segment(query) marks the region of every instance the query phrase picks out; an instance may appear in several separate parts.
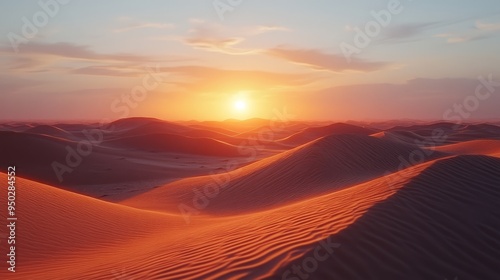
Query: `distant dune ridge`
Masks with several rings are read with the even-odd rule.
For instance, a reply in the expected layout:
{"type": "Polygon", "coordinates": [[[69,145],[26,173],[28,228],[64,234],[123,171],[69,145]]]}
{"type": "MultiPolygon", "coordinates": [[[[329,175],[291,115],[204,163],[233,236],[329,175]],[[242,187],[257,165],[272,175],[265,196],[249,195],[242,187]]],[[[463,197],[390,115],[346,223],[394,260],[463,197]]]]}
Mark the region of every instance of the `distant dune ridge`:
{"type": "Polygon", "coordinates": [[[239,154],[237,147],[211,138],[195,138],[172,134],[148,134],[137,136],[125,137],[115,140],[110,140],[103,142],[104,146],[108,144],[112,146],[154,152],[165,152],[184,153],[197,155],[214,156],[226,156],[231,157],[238,156],[239,154]]]}
{"type": "MultiPolygon", "coordinates": [[[[69,147],[76,150],[85,137],[84,129],[96,129],[96,124],[0,124],[0,181],[6,182],[5,166],[17,165],[17,272],[13,274],[4,269],[0,270],[1,279],[270,279],[469,279],[500,280],[500,205],[500,127],[489,124],[464,124],[438,123],[412,125],[405,121],[404,126],[392,121],[379,125],[291,122],[283,126],[272,141],[259,141],[258,133],[268,128],[269,120],[255,119],[241,122],[230,120],[223,122],[170,122],[149,118],[131,118],[110,123],[102,132],[102,139],[61,182],[56,179],[50,164],[54,161],[65,162],[69,147]],[[179,209],[194,209],[187,215],[179,209]],[[424,156],[415,162],[416,154],[424,156]]],[[[6,195],[0,195],[0,207],[7,205],[6,195]]],[[[0,211],[0,219],[6,220],[5,211],[0,211]]]]}
{"type": "Polygon", "coordinates": [[[375,133],[377,130],[374,129],[364,128],[352,125],[340,123],[337,123],[326,126],[314,127],[307,128],[300,132],[294,134],[286,138],[280,140],[281,143],[293,145],[300,145],[321,137],[334,134],[346,134],[369,135],[375,133]]]}

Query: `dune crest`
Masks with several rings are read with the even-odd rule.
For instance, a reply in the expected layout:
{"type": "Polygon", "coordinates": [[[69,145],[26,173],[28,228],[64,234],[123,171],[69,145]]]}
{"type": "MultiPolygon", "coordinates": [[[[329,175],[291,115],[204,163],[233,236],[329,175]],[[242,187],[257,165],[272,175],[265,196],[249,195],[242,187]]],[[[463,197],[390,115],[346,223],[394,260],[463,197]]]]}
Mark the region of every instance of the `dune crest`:
{"type": "MultiPolygon", "coordinates": [[[[352,185],[378,177],[392,171],[396,171],[404,166],[403,161],[408,159],[416,151],[424,152],[417,147],[361,135],[331,135],[296,148],[265,159],[233,171],[226,173],[180,180],[131,198],[120,203],[141,208],[174,212],[178,212],[179,204],[193,205],[198,196],[197,192],[218,192],[210,200],[210,204],[203,212],[208,213],[235,213],[267,209],[335,189],[352,185]]],[[[441,152],[433,152],[426,160],[430,160],[444,156],[441,152]]]]}

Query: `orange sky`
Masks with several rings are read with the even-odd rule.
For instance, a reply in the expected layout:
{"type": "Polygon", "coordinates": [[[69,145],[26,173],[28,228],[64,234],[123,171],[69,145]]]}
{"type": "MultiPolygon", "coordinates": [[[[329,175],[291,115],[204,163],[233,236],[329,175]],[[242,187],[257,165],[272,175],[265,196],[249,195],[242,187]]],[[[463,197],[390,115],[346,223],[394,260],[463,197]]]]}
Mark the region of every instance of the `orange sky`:
{"type": "Polygon", "coordinates": [[[0,19],[0,79],[0,120],[96,120],[140,116],[177,120],[221,120],[231,118],[272,117],[273,111],[286,109],[299,119],[324,120],[411,119],[447,119],[457,114],[472,119],[499,118],[498,67],[500,61],[496,46],[500,45],[500,7],[496,1],[484,1],[480,6],[467,0],[458,6],[456,1],[433,2],[429,1],[361,1],[354,3],[343,1],[245,1],[238,5],[221,4],[217,1],[126,1],[101,3],[97,1],[73,1],[67,4],[54,0],[53,5],[47,8],[35,2],[5,1],[0,4],[1,10],[10,12],[0,19]],[[476,93],[479,86],[483,94],[481,99],[476,93]]]}

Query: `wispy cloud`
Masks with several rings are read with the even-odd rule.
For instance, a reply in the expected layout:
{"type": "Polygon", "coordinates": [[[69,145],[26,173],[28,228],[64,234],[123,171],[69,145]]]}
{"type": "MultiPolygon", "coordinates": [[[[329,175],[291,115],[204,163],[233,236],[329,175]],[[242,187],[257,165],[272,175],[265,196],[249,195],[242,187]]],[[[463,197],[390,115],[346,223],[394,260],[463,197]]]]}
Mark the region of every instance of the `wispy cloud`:
{"type": "Polygon", "coordinates": [[[408,23],[396,25],[391,25],[387,27],[383,31],[382,36],[379,42],[385,42],[389,43],[404,42],[416,37],[421,34],[425,31],[436,26],[438,22],[428,22],[424,23],[408,23]]]}
{"type": "Polygon", "coordinates": [[[500,31],[500,23],[485,23],[477,20],[475,25],[477,29],[485,31],[500,31]]]}
{"type": "Polygon", "coordinates": [[[135,67],[118,67],[111,65],[106,65],[102,66],[91,66],[74,69],[69,71],[72,74],[79,74],[88,75],[105,76],[128,77],[138,77],[144,74],[144,70],[138,69],[135,67]]]}
{"type": "MultiPolygon", "coordinates": [[[[64,42],[56,43],[47,43],[29,42],[24,45],[22,54],[29,54],[53,56],[68,58],[89,60],[108,61],[135,62],[139,62],[143,63],[154,60],[152,58],[140,55],[120,53],[116,54],[111,54],[99,53],[92,50],[87,46],[73,44],[64,42]]],[[[12,52],[9,46],[0,47],[0,52],[12,52]]]]}
{"type": "Polygon", "coordinates": [[[139,29],[147,29],[145,28],[154,29],[174,29],[175,25],[171,23],[158,22],[144,21],[140,20],[130,17],[120,17],[117,19],[119,27],[113,29],[113,32],[119,33],[124,32],[126,32],[139,29]]]}
{"type": "Polygon", "coordinates": [[[459,36],[451,34],[438,34],[433,37],[442,38],[446,38],[446,42],[451,44],[456,43],[460,43],[473,41],[488,38],[488,36],[479,34],[472,34],[459,36]]]}
{"type": "Polygon", "coordinates": [[[174,25],[173,24],[163,23],[154,23],[150,22],[152,23],[140,23],[119,28],[113,30],[113,31],[118,33],[125,32],[138,29],[150,28],[157,29],[173,29],[174,25]]]}
{"type": "Polygon", "coordinates": [[[279,31],[292,31],[288,28],[283,26],[271,25],[262,25],[255,27],[255,33],[259,34],[268,32],[279,31]]]}
{"type": "Polygon", "coordinates": [[[306,86],[322,78],[317,75],[310,73],[295,74],[254,70],[233,70],[199,66],[190,66],[162,67],[160,71],[168,73],[177,80],[176,85],[188,92],[192,92],[205,93],[210,92],[214,93],[231,92],[247,89],[268,92],[275,88],[295,88],[301,86],[306,86]]]}
{"type": "Polygon", "coordinates": [[[445,38],[447,43],[453,44],[454,43],[461,43],[479,40],[486,39],[491,37],[497,34],[500,30],[500,23],[485,23],[480,21],[476,21],[474,25],[470,28],[459,33],[451,33],[437,34],[433,37],[441,38],[445,38]]]}
{"type": "Polygon", "coordinates": [[[271,56],[286,60],[295,63],[303,65],[316,70],[326,70],[334,72],[341,72],[349,70],[364,72],[368,72],[378,70],[388,66],[388,62],[372,62],[359,59],[353,59],[348,63],[343,55],[333,54],[328,54],[316,49],[294,49],[278,47],[266,51],[265,53],[271,56]]]}
{"type": "Polygon", "coordinates": [[[255,53],[257,50],[253,50],[234,47],[245,40],[245,38],[238,36],[232,36],[227,34],[228,32],[220,24],[212,23],[197,19],[193,19],[190,23],[194,26],[189,31],[187,36],[182,39],[184,43],[198,49],[202,49],[208,51],[218,52],[228,54],[237,55],[255,53]]]}

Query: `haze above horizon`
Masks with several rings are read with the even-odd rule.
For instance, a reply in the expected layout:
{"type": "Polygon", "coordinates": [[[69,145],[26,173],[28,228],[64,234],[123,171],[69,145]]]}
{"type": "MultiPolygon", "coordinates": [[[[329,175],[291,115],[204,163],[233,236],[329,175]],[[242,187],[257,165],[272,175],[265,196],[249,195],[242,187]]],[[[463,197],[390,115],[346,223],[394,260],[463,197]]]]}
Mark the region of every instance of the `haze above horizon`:
{"type": "Polygon", "coordinates": [[[49,0],[39,1],[2,1],[0,8],[5,12],[0,21],[0,121],[103,119],[111,120],[141,116],[172,120],[213,120],[271,118],[278,112],[284,111],[300,120],[380,120],[411,119],[456,121],[499,119],[500,91],[500,57],[496,53],[500,42],[500,6],[497,1],[411,1],[407,0],[349,1],[228,1],[224,0],[126,1],[78,1],[49,0]]]}

